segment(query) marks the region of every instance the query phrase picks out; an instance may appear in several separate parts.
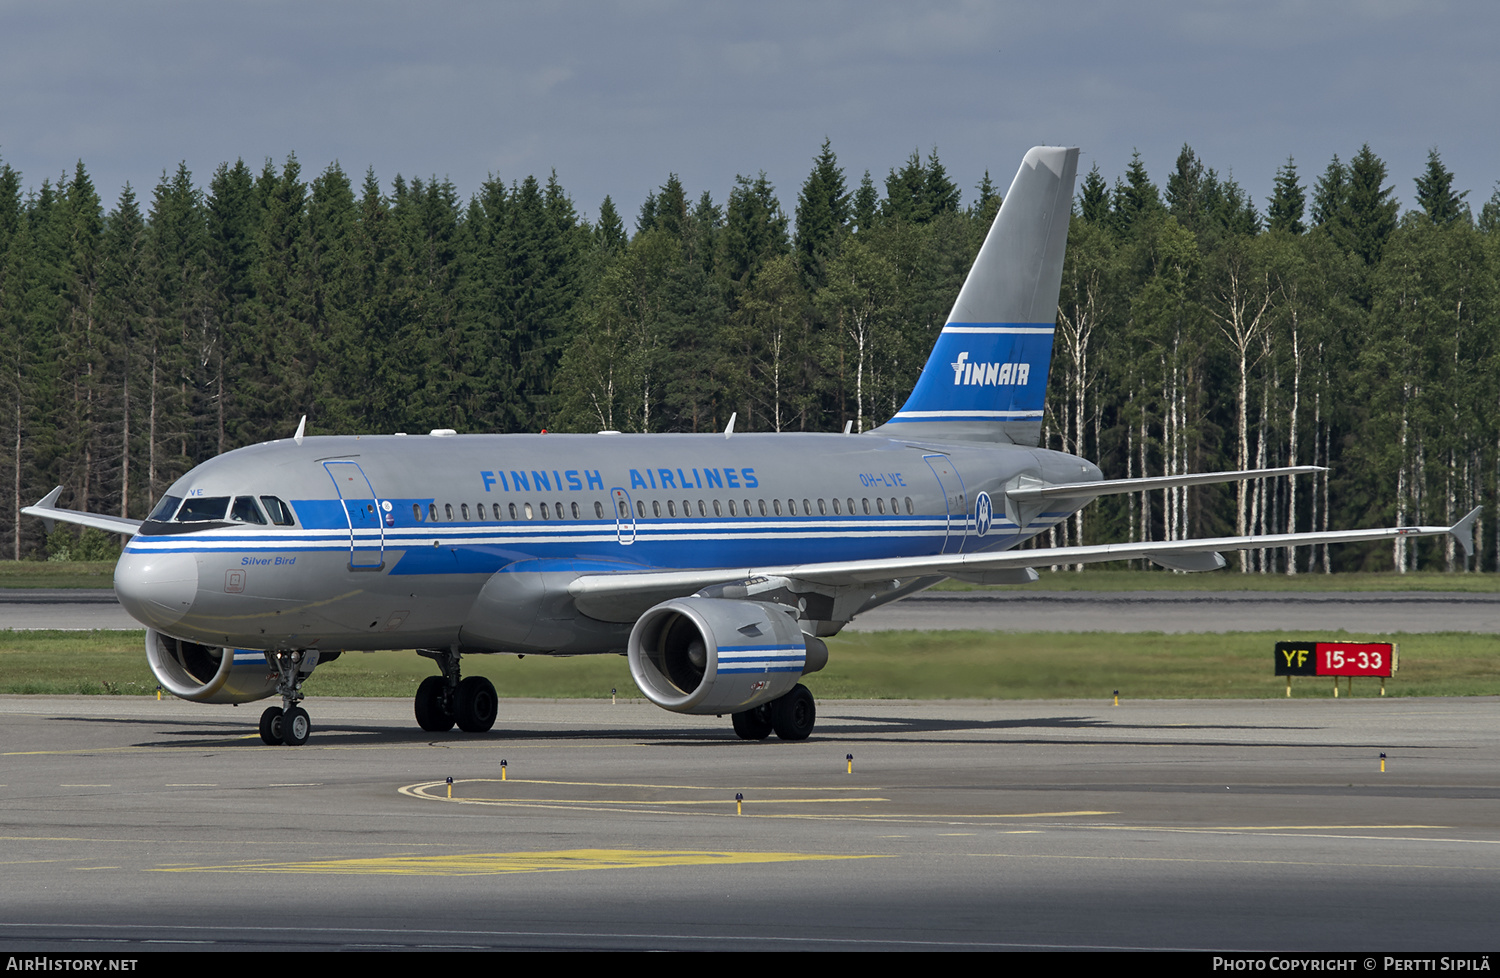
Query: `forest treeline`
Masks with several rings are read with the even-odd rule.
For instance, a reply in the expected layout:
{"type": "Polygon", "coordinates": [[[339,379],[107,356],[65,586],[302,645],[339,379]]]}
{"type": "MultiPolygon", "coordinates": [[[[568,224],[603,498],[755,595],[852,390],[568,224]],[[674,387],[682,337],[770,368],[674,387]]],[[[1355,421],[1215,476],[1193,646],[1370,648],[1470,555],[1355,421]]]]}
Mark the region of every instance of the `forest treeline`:
{"type": "MultiPolygon", "coordinates": [[[[650,193],[629,228],[608,196],[588,222],[555,177],[487,181],[465,201],[449,180],[354,181],[336,164],[307,179],[294,155],[277,165],[222,164],[203,187],[183,165],[165,174],[145,201],[128,185],[107,211],[84,166],[28,192],[14,169],[0,161],[0,468],[10,485],[0,505],[0,555],[46,556],[42,525],[18,511],[62,483],[62,505],[141,518],[170,483],[197,463],[233,448],[290,434],[305,413],[309,432],[717,431],[735,414],[737,431],[866,429],[887,420],[909,392],[1001,200],[987,173],[965,200],[934,151],[852,184],[826,141],[789,210],[764,175],[737,178],[724,201],[690,193],[674,174],[650,193]]],[[[1112,497],[1083,512],[1041,542],[1070,543],[1453,521],[1474,505],[1486,505],[1476,569],[1496,569],[1500,417],[1495,369],[1500,191],[1473,213],[1435,149],[1403,215],[1383,163],[1366,145],[1345,163],[1336,156],[1309,188],[1289,158],[1264,209],[1185,147],[1160,186],[1137,157],[1111,185],[1096,167],[1081,180],[1071,224],[1048,398],[1047,445],[1097,460],[1109,478],[1303,463],[1329,466],[1328,475],[1112,497]]],[[[1247,554],[1241,566],[1263,573],[1464,566],[1447,541],[1247,554]]]]}

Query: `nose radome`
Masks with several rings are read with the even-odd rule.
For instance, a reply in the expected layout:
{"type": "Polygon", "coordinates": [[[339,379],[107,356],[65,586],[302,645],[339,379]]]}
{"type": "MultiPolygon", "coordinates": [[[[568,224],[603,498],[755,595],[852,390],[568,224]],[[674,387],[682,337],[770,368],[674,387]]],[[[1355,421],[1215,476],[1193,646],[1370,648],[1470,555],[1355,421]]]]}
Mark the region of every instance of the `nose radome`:
{"type": "Polygon", "coordinates": [[[128,613],[143,624],[165,629],[181,620],[191,608],[198,586],[198,567],[195,555],[182,553],[142,554],[126,552],[117,563],[114,581],[117,598],[128,613]]]}

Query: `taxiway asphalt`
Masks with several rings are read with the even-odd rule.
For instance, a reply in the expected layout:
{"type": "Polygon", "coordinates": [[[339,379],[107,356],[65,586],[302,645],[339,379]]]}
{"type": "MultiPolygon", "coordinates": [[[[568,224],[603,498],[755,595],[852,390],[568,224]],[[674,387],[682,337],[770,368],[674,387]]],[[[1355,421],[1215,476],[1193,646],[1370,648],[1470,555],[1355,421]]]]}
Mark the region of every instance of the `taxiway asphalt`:
{"type": "Polygon", "coordinates": [[[254,731],[261,704],[232,708],[128,697],[0,697],[0,947],[10,950],[565,948],[718,950],[1153,949],[1240,950],[1492,950],[1500,907],[1500,702],[1493,698],[1131,702],[985,702],[821,701],[817,731],[804,743],[738,742],[726,720],[670,715],[644,703],[503,701],[500,723],[488,735],[421,734],[402,700],[310,700],[314,739],[304,748],[263,747],[254,731]]]}

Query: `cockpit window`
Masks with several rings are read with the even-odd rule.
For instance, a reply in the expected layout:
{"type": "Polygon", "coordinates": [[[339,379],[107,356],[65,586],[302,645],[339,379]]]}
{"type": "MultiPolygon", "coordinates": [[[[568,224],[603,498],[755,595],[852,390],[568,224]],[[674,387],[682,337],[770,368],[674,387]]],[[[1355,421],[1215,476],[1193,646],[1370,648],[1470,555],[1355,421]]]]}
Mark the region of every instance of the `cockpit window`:
{"type": "Polygon", "coordinates": [[[275,496],[264,495],[259,498],[270,517],[272,523],[279,526],[290,526],[295,525],[295,519],[292,511],[286,502],[275,496]]]}
{"type": "Polygon", "coordinates": [[[239,496],[234,499],[230,512],[230,518],[235,521],[260,525],[265,525],[267,521],[256,504],[253,497],[247,496],[239,496]]]}
{"type": "Polygon", "coordinates": [[[148,518],[148,520],[165,522],[170,520],[182,501],[182,497],[168,495],[163,497],[148,518]]]}
{"type": "Polygon", "coordinates": [[[224,521],[231,497],[192,497],[185,502],[177,514],[176,522],[224,521]]]}

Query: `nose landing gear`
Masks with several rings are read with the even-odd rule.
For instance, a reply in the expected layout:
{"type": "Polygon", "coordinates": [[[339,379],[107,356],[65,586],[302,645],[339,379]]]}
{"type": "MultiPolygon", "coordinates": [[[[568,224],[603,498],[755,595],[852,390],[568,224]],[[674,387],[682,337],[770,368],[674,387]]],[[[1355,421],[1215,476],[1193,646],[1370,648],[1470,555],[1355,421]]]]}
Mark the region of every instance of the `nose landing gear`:
{"type": "Polygon", "coordinates": [[[277,674],[277,690],[283,701],[282,707],[269,707],[262,713],[259,723],[259,733],[262,741],[268,745],[300,746],[306,743],[311,731],[309,713],[297,705],[303,698],[300,686],[318,662],[318,653],[310,650],[296,650],[289,652],[267,652],[265,657],[277,674]]]}

